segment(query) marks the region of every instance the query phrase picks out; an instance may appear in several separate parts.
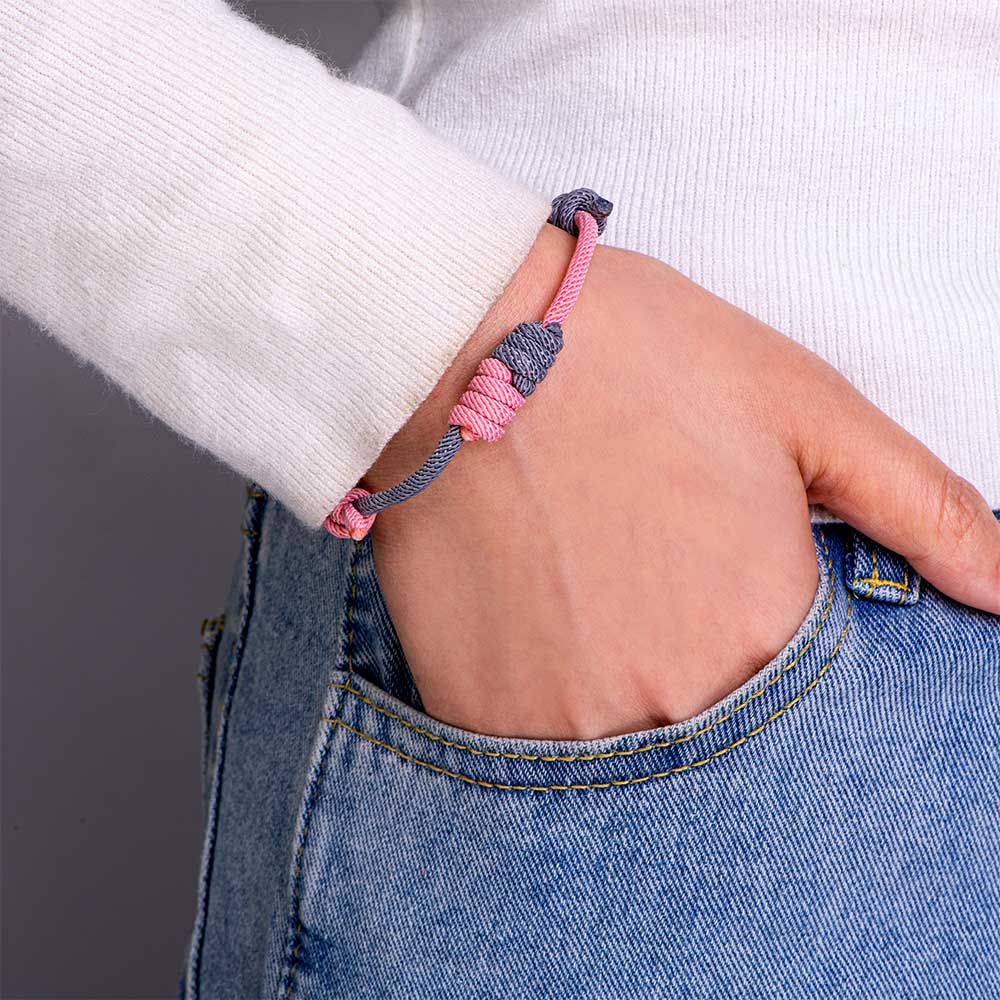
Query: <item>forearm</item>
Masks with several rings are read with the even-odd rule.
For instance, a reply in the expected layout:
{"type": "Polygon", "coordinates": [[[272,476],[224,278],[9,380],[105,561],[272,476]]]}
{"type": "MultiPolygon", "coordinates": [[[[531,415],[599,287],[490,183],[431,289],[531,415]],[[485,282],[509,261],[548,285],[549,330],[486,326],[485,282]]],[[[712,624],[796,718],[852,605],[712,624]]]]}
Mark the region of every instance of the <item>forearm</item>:
{"type": "Polygon", "coordinates": [[[153,413],[283,499],[307,522],[318,524],[423,399],[522,261],[548,213],[548,203],[433,136],[407,111],[384,96],[340,81],[313,55],[265,33],[217,0],[176,0],[138,5],[121,0],[35,4],[21,0],[0,11],[0,293],[135,395],[153,413]]]}

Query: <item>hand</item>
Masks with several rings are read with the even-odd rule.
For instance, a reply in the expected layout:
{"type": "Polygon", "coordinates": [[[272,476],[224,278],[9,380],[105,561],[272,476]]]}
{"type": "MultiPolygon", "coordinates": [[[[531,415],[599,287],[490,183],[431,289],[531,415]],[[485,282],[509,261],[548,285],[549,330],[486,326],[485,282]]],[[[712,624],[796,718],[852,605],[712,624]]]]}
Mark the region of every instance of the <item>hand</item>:
{"type": "MultiPolygon", "coordinates": [[[[428,713],[444,721],[479,732],[522,737],[583,739],[641,730],[693,716],[741,685],[787,643],[807,613],[817,587],[817,569],[807,504],[818,503],[909,560],[930,582],[959,601],[1000,614],[1000,528],[982,497],[811,352],[649,257],[601,246],[578,303],[565,325],[566,345],[552,371],[497,444],[468,443],[442,477],[422,495],[379,516],[373,534],[382,589],[428,713]]],[[[517,321],[542,315],[574,247],[570,236],[546,225],[527,260],[432,395],[386,449],[364,482],[369,489],[384,488],[419,466],[446,424],[446,415],[479,361],[517,321]]]]}

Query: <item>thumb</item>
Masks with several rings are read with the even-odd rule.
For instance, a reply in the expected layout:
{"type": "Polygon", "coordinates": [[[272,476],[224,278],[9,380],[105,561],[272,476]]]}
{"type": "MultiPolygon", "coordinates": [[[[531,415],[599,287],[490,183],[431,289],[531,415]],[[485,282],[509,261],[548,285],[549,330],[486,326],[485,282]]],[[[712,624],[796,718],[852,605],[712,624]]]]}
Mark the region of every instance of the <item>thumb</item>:
{"type": "Polygon", "coordinates": [[[798,416],[793,445],[810,503],[822,503],[834,514],[893,551],[902,555],[932,584],[956,601],[1000,615],[1000,525],[979,490],[945,465],[931,451],[861,395],[831,367],[819,378],[819,392],[811,379],[809,394],[798,401],[798,416]]]}

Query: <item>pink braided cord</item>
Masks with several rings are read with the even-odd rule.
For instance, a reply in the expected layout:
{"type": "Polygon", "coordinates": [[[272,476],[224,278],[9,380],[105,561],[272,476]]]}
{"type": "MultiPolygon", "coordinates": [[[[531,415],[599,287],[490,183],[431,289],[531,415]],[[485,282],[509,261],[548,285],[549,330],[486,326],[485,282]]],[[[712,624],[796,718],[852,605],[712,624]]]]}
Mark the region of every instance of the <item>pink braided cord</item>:
{"type": "MultiPolygon", "coordinates": [[[[497,358],[487,357],[478,366],[475,374],[449,415],[449,425],[458,426],[464,441],[482,440],[492,442],[499,440],[526,398],[512,385],[512,374],[509,368],[497,358]]],[[[559,288],[541,323],[563,323],[575,305],[585,280],[598,238],[598,224],[590,213],[578,210],[573,216],[578,235],[575,249],[559,288]]],[[[366,536],[376,518],[376,514],[364,515],[354,506],[353,501],[372,495],[366,489],[355,487],[347,493],[326,518],[324,524],[327,530],[336,537],[360,540],[366,536]]]]}
{"type": "Polygon", "coordinates": [[[459,426],[462,438],[467,441],[477,440],[496,441],[502,437],[506,427],[513,419],[518,409],[525,401],[525,397],[512,386],[512,372],[504,363],[494,357],[487,357],[479,365],[467,388],[449,414],[448,424],[459,426]]]}
{"type": "Polygon", "coordinates": [[[543,324],[565,321],[575,304],[582,288],[593,256],[598,237],[598,226],[593,216],[586,212],[578,211],[573,217],[579,234],[575,250],[558,291],[542,320],[543,324]]]}
{"type": "Polygon", "coordinates": [[[351,502],[370,495],[369,491],[359,487],[355,487],[348,492],[325,519],[324,525],[331,534],[339,538],[352,538],[359,541],[366,536],[375,520],[376,515],[363,516],[351,502]]]}
{"type": "MultiPolygon", "coordinates": [[[[449,414],[448,424],[460,426],[462,438],[467,441],[482,440],[493,442],[499,440],[525,399],[511,384],[512,378],[510,370],[498,359],[489,357],[482,361],[468,387],[449,414]]],[[[592,215],[579,210],[574,216],[578,237],[575,249],[559,288],[543,319],[543,324],[564,321],[577,301],[590,265],[598,237],[598,225],[592,215]]]]}

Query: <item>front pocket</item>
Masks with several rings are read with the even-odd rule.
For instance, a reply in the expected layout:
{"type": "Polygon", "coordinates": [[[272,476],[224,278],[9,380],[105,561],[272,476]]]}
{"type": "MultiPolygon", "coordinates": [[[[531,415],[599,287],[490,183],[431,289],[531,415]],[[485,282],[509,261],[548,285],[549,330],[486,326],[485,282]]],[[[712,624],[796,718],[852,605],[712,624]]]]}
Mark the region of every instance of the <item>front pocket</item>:
{"type": "Polygon", "coordinates": [[[738,690],[699,715],[682,723],[632,734],[590,741],[544,741],[493,737],[455,728],[432,718],[390,694],[376,682],[378,672],[358,667],[378,660],[369,643],[362,656],[355,656],[355,629],[350,631],[345,669],[334,675],[331,685],[339,695],[336,710],[326,721],[354,738],[374,746],[389,761],[430,772],[448,780],[502,792],[539,793],[580,792],[635,785],[677,778],[708,766],[717,766],[751,741],[763,740],[817,687],[833,665],[850,629],[852,598],[838,574],[831,541],[823,531],[815,529],[820,581],[814,601],[801,627],[785,648],[738,690]]]}

